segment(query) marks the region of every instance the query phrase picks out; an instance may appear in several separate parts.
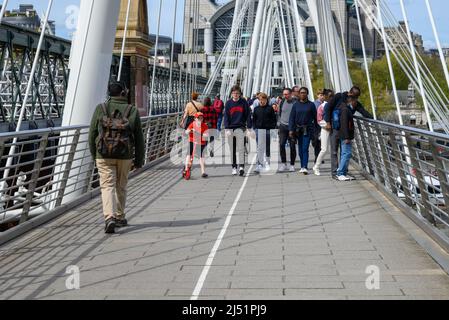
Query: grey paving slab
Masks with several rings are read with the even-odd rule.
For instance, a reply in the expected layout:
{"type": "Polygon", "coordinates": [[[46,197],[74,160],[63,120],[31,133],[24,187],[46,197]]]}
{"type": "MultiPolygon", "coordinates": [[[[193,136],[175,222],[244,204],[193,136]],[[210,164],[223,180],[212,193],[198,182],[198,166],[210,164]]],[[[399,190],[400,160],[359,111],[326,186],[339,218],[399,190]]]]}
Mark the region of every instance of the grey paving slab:
{"type": "MultiPolygon", "coordinates": [[[[421,297],[449,298],[449,277],[443,270],[392,216],[395,207],[360,176],[356,182],[339,183],[324,175],[320,177],[287,173],[259,176],[251,173],[201,290],[200,299],[254,299],[258,300],[283,299],[417,299],[421,297]],[[380,271],[380,290],[367,290],[367,266],[376,266],[380,271]]],[[[86,203],[61,217],[0,248],[0,299],[111,299],[115,300],[132,299],[189,299],[240,189],[244,180],[240,177],[231,177],[228,166],[209,167],[210,180],[195,179],[188,182],[180,180],[178,166],[166,162],[133,179],[130,184],[128,214],[130,225],[112,236],[103,235],[101,211],[101,202],[98,198],[86,203]],[[69,275],[66,271],[68,266],[78,266],[80,271],[80,290],[68,290],[65,285],[69,275]]]]}

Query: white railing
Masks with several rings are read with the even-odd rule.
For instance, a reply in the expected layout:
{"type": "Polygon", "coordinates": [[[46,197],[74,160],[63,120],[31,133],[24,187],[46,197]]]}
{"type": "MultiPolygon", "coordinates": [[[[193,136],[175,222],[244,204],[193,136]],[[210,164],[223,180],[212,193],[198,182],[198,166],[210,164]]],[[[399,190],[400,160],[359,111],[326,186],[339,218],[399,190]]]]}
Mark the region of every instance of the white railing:
{"type": "MultiPolygon", "coordinates": [[[[70,127],[25,131],[18,133],[0,133],[0,178],[0,207],[0,225],[5,229],[26,221],[32,218],[52,211],[83,194],[96,190],[99,186],[99,179],[95,165],[90,156],[88,144],[88,126],[83,126],[70,127]],[[17,137],[16,150],[8,176],[4,178],[5,165],[9,157],[8,153],[13,144],[13,137],[17,137]]],[[[176,141],[172,141],[171,133],[175,131],[180,120],[181,114],[168,114],[166,115],[148,117],[142,119],[143,134],[146,139],[146,149],[145,166],[149,166],[158,160],[169,154],[176,141]]]]}

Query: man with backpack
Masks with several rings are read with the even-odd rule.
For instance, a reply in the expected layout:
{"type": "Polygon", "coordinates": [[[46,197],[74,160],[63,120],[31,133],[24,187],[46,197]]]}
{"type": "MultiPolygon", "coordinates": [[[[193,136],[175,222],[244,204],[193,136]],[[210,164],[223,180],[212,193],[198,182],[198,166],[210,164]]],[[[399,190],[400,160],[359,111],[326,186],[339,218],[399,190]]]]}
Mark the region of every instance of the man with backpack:
{"type": "Polygon", "coordinates": [[[105,222],[105,233],[110,234],[115,233],[115,228],[124,227],[128,225],[125,212],[128,178],[133,162],[136,169],[140,169],[144,164],[145,155],[144,140],[139,112],[136,107],[127,103],[128,90],[120,83],[114,82],[109,85],[110,100],[97,106],[91,121],[89,136],[89,147],[92,156],[97,165],[100,181],[105,222]]]}
{"type": "Polygon", "coordinates": [[[353,116],[357,111],[365,118],[373,119],[373,116],[369,112],[365,110],[363,106],[359,101],[361,91],[359,87],[355,86],[348,92],[345,92],[336,94],[333,99],[331,99],[325,108],[325,112],[324,119],[327,123],[326,128],[328,130],[332,130],[330,139],[331,143],[331,170],[333,178],[337,179],[337,170],[339,165],[338,158],[339,149],[340,145],[339,134],[339,130],[336,128],[334,128],[332,122],[339,123],[339,113],[338,108],[342,103],[346,103],[348,97],[354,100],[355,108],[351,109],[353,116]],[[335,117],[334,121],[331,120],[335,117]]]}

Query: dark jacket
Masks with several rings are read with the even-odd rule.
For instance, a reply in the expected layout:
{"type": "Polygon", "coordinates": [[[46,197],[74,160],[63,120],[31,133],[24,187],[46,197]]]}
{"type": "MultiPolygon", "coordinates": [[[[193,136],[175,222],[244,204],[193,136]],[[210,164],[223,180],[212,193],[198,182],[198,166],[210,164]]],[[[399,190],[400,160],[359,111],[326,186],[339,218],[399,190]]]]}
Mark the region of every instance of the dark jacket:
{"type": "Polygon", "coordinates": [[[244,129],[252,127],[251,118],[251,111],[248,105],[247,101],[241,98],[237,102],[231,99],[227,102],[225,106],[224,123],[225,129],[244,129]]]}
{"type": "MultiPolygon", "coordinates": [[[[133,133],[134,139],[135,154],[128,154],[118,160],[130,160],[135,159],[135,167],[142,167],[144,163],[145,155],[144,139],[140,117],[139,113],[136,107],[133,107],[129,117],[130,126],[133,133]]],[[[89,133],[89,146],[91,154],[94,160],[98,159],[102,159],[102,157],[97,150],[97,145],[99,137],[99,128],[100,122],[103,116],[101,105],[98,105],[92,118],[89,133]]],[[[114,97],[106,104],[111,115],[117,110],[123,114],[128,106],[127,100],[122,98],[114,97]]]]}
{"type": "MultiPolygon", "coordinates": [[[[336,107],[338,107],[343,101],[345,104],[349,93],[347,92],[342,92],[344,93],[339,93],[332,99],[329,102],[326,106],[325,109],[324,119],[327,123],[331,123],[332,115],[332,114],[336,107]]],[[[352,110],[353,115],[357,112],[361,113],[363,117],[370,119],[373,119],[373,117],[369,112],[364,109],[363,105],[359,102],[358,101],[356,109],[352,110]]]]}
{"type": "Polygon", "coordinates": [[[314,103],[310,101],[304,102],[296,101],[293,106],[292,111],[290,115],[289,127],[289,131],[296,132],[298,127],[307,126],[307,132],[309,136],[313,136],[315,129],[317,125],[317,111],[314,103]]]}
{"type": "Polygon", "coordinates": [[[341,103],[338,108],[340,108],[341,112],[340,117],[340,129],[338,135],[338,137],[342,140],[353,140],[355,135],[354,136],[355,131],[354,126],[353,109],[350,107],[345,103],[341,103]]]}
{"type": "Polygon", "coordinates": [[[253,125],[253,129],[265,129],[267,130],[276,129],[277,123],[277,118],[276,113],[275,111],[271,105],[266,105],[265,107],[261,106],[256,107],[253,112],[253,120],[252,118],[253,125]]]}

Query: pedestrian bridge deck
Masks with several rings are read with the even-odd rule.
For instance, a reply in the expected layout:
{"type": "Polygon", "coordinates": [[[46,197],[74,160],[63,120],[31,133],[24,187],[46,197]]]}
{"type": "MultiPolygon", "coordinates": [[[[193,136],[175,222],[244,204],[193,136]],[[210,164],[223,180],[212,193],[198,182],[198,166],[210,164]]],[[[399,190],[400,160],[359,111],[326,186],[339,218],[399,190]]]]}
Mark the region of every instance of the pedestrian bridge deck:
{"type": "Polygon", "coordinates": [[[96,198],[61,217],[0,248],[0,299],[189,299],[197,287],[200,299],[362,299],[366,298],[395,299],[445,299],[449,297],[449,276],[431,257],[415,239],[420,239],[429,244],[435,244],[428,237],[357,172],[358,181],[343,183],[329,179],[327,166],[322,177],[286,173],[266,176],[249,176],[243,189],[245,178],[229,176],[229,167],[219,166],[209,168],[210,180],[199,180],[197,170],[192,181],[187,182],[180,179],[180,168],[166,161],[135,178],[130,183],[128,214],[130,226],[111,236],[104,235],[100,198],[96,198]],[[74,265],[80,268],[80,290],[66,290],[67,267],[74,265]],[[367,290],[365,282],[369,275],[365,273],[368,266],[377,266],[380,271],[380,290],[367,290]],[[231,213],[233,214],[210,268],[205,270],[205,264],[231,213]]]}

